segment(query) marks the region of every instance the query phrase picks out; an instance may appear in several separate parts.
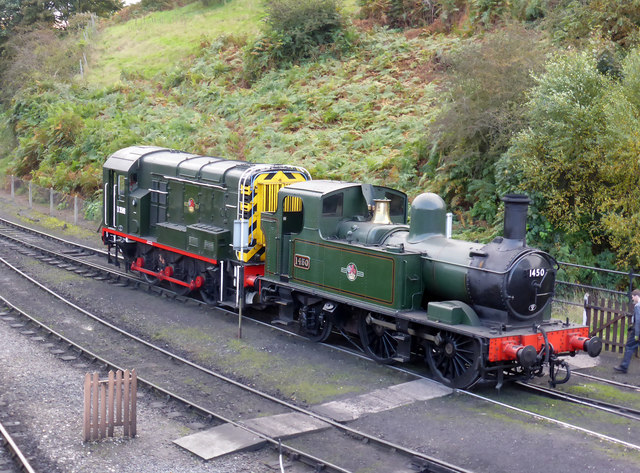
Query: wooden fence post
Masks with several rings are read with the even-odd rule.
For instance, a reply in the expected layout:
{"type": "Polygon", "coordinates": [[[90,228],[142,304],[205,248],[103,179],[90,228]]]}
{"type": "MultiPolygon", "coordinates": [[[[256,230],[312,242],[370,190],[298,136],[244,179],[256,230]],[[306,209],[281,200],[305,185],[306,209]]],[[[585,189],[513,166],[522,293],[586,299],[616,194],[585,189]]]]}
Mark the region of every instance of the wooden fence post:
{"type": "Polygon", "coordinates": [[[84,387],[84,396],[83,437],[83,441],[86,442],[90,440],[90,429],[91,427],[90,416],[91,408],[90,410],[91,394],[91,376],[88,372],[85,376],[84,387]]]}
{"type": "Polygon", "coordinates": [[[123,372],[119,370],[114,375],[113,371],[109,371],[107,380],[99,380],[98,373],[86,374],[84,385],[84,409],[83,438],[85,442],[114,436],[114,426],[123,426],[123,436],[135,437],[137,430],[136,398],[137,394],[137,375],[135,369],[123,372]]]}

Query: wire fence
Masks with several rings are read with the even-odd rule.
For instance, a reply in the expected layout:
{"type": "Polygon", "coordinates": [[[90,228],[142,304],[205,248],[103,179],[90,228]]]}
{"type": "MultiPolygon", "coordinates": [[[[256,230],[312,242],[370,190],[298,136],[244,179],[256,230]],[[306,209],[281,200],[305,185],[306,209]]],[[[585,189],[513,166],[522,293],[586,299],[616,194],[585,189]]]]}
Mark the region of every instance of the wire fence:
{"type": "Polygon", "coordinates": [[[11,176],[5,176],[0,179],[1,186],[0,191],[4,199],[8,199],[20,209],[28,209],[89,230],[95,231],[100,225],[102,218],[102,206],[101,201],[89,201],[78,196],[59,192],[53,189],[40,187],[28,181],[11,176]]]}
{"type": "Polygon", "coordinates": [[[567,316],[573,321],[587,323],[589,301],[602,300],[625,307],[629,305],[632,290],[638,288],[640,275],[632,270],[623,271],[601,268],[565,262],[558,262],[558,276],[556,280],[554,303],[554,316],[563,318],[567,316]]]}

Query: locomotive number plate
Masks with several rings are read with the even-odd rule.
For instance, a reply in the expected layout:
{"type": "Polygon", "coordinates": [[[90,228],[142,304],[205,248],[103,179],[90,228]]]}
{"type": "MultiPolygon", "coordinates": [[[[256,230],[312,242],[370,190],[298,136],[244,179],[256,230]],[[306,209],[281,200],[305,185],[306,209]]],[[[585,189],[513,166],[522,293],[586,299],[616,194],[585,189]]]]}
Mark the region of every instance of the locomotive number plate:
{"type": "Polygon", "coordinates": [[[294,267],[306,270],[310,270],[310,258],[307,256],[296,254],[294,254],[294,267]]]}
{"type": "Polygon", "coordinates": [[[544,277],[546,273],[546,269],[544,268],[533,268],[526,271],[527,276],[531,278],[540,277],[544,277]]]}

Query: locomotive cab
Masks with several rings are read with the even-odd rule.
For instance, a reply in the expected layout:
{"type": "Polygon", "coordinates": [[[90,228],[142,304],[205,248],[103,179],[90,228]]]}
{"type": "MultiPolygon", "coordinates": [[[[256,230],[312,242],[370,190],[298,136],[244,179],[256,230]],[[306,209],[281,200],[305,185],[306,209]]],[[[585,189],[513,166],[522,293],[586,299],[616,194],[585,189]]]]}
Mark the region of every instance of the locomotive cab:
{"type": "Polygon", "coordinates": [[[322,240],[330,242],[342,242],[350,244],[378,245],[389,232],[406,227],[407,211],[407,199],[405,193],[385,187],[341,182],[316,180],[293,184],[279,191],[277,211],[270,213],[264,213],[262,219],[267,237],[266,274],[278,274],[288,277],[293,269],[308,265],[300,257],[296,257],[292,252],[296,240],[322,240]],[[388,207],[389,223],[379,223],[374,221],[374,212],[377,201],[385,201],[388,207]]]}
{"type": "Polygon", "coordinates": [[[115,153],[108,158],[103,167],[104,197],[104,226],[114,228],[120,232],[140,236],[147,235],[150,230],[150,204],[151,198],[149,190],[140,185],[140,164],[143,153],[162,148],[148,147],[126,148],[115,153]]]}
{"type": "Polygon", "coordinates": [[[128,216],[130,212],[130,194],[137,189],[138,156],[123,153],[119,154],[116,153],[109,158],[103,167],[104,189],[104,226],[112,227],[122,232],[130,232],[129,227],[128,216]]]}

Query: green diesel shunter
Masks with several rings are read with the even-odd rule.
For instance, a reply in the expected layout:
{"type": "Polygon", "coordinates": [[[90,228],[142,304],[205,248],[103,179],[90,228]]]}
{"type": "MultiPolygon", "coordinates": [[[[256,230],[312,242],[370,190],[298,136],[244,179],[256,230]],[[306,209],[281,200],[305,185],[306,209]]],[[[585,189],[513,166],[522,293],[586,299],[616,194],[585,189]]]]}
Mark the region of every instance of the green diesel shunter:
{"type": "Polygon", "coordinates": [[[104,209],[103,242],[123,255],[127,269],[139,272],[150,284],[165,281],[181,294],[198,289],[205,300],[219,302],[229,298],[235,300],[235,287],[225,282],[236,275],[239,267],[245,267],[248,275],[262,273],[265,245],[260,218],[262,212],[275,210],[278,189],[289,184],[310,179],[308,172],[300,167],[242,162],[202,156],[153,146],[134,146],[117,151],[104,163],[104,209]]]}

